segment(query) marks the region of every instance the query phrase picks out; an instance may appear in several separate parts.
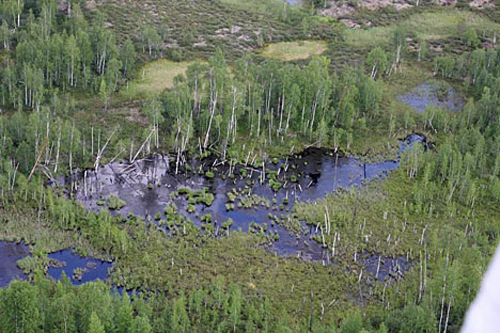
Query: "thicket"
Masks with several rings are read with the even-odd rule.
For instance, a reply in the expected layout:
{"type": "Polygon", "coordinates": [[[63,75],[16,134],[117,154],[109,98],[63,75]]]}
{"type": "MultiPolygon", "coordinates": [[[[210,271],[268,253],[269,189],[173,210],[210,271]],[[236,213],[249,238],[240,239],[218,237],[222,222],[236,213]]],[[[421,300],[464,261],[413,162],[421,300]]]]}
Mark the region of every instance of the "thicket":
{"type": "Polygon", "coordinates": [[[2,153],[12,156],[22,171],[27,172],[36,164],[44,164],[47,173],[55,173],[83,166],[97,165],[102,158],[123,157],[133,158],[140,147],[142,153],[150,153],[152,148],[184,152],[188,150],[216,148],[224,151],[242,137],[250,136],[269,147],[288,144],[287,139],[297,137],[302,141],[323,145],[350,146],[357,128],[360,135],[371,121],[377,121],[380,90],[375,82],[361,72],[347,72],[339,77],[328,72],[329,61],[319,57],[315,58],[304,68],[294,65],[284,65],[278,62],[258,63],[247,57],[229,65],[219,48],[207,63],[196,63],[188,69],[187,79],[179,76],[173,89],[143,102],[142,111],[149,121],[149,127],[133,133],[127,133],[113,125],[95,126],[81,125],[70,120],[79,107],[79,97],[91,95],[98,96],[105,113],[117,92],[135,72],[140,50],[151,56],[160,49],[162,33],[153,26],[145,28],[139,39],[118,42],[114,33],[107,28],[104,16],[98,11],[93,14],[90,22],[84,17],[79,3],[73,3],[64,11],[60,11],[55,0],[46,0],[34,3],[3,1],[0,12],[3,67],[0,71],[0,93],[2,107],[14,113],[0,125],[6,148],[2,153]]]}

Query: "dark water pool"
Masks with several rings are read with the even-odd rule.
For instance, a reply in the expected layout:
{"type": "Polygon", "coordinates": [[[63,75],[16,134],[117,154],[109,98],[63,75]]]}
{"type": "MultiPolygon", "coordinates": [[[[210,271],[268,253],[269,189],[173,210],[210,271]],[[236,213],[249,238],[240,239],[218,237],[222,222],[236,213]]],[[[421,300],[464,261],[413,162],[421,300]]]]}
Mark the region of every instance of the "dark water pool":
{"type": "Polygon", "coordinates": [[[432,104],[441,108],[447,109],[451,111],[459,111],[463,109],[464,101],[457,91],[450,86],[442,83],[431,81],[419,85],[412,89],[408,92],[398,97],[399,101],[410,106],[418,112],[422,113],[432,104]]]}
{"type": "MultiPolygon", "coordinates": [[[[229,229],[272,234],[274,240],[269,249],[284,257],[299,257],[310,261],[330,263],[327,250],[310,237],[321,235],[314,227],[302,223],[301,231],[292,233],[286,226],[286,220],[293,210],[293,205],[299,201],[312,201],[323,197],[341,187],[362,186],[365,181],[384,177],[399,166],[399,155],[417,143],[425,143],[425,137],[412,135],[400,141],[398,158],[376,163],[364,163],[358,158],[341,156],[329,150],[311,148],[283,159],[269,159],[263,166],[239,165],[229,166],[212,157],[201,161],[190,160],[191,169],[182,168],[180,174],[175,174],[172,168],[175,159],[167,155],[158,155],[131,163],[113,163],[100,167],[97,172],[90,170],[72,180],[76,184],[75,197],[86,205],[89,209],[97,211],[105,207],[97,202],[106,200],[111,195],[118,197],[125,202],[125,206],[113,212],[125,216],[130,213],[151,219],[158,214],[164,219],[166,205],[176,204],[179,213],[199,227],[203,224],[201,217],[210,213],[215,230],[219,230],[231,218],[234,224],[229,229]],[[215,196],[212,205],[196,204],[193,212],[186,212],[188,202],[184,196],[171,197],[179,188],[188,188],[192,191],[206,189],[215,196]],[[281,185],[273,190],[267,180],[263,180],[262,169],[268,177],[272,173],[276,173],[275,180],[281,185]],[[241,204],[248,196],[256,196],[261,202],[248,208],[241,204]],[[235,193],[234,209],[227,210],[229,192],[235,193]],[[203,175],[208,170],[216,171],[214,177],[210,179],[203,175]]],[[[99,279],[107,280],[112,263],[80,256],[69,249],[49,254],[51,263],[47,274],[58,281],[64,272],[75,286],[99,279]]],[[[19,243],[0,241],[0,288],[5,287],[14,279],[26,279],[25,275],[17,266],[16,262],[29,255],[28,247],[19,243]]],[[[367,272],[380,281],[401,275],[411,264],[404,258],[383,258],[373,254],[365,254],[360,259],[367,272]]],[[[114,287],[121,296],[125,290],[121,287],[114,287]]]]}
{"type": "Polygon", "coordinates": [[[403,256],[391,257],[381,256],[369,253],[361,255],[360,260],[363,266],[366,270],[368,274],[374,278],[377,282],[383,282],[389,279],[398,279],[402,278],[405,271],[410,268],[411,262],[407,258],[403,256]]]}
{"type": "MultiPolygon", "coordinates": [[[[55,280],[61,279],[63,271],[68,276],[74,285],[80,285],[87,282],[94,281],[98,279],[105,280],[108,278],[108,270],[112,267],[112,263],[103,261],[96,259],[82,257],[76,254],[70,249],[68,249],[49,254],[50,264],[47,274],[55,280]]],[[[0,241],[0,288],[7,287],[12,280],[20,279],[25,281],[26,275],[22,270],[17,267],[17,261],[31,255],[28,248],[25,244],[5,241],[0,241]]],[[[118,292],[122,292],[121,288],[118,292]]]]}
{"type": "MultiPolygon", "coordinates": [[[[375,163],[363,163],[359,158],[341,156],[330,150],[310,148],[300,153],[291,155],[282,159],[268,159],[263,166],[239,165],[229,165],[212,156],[203,160],[189,160],[189,168],[181,168],[179,175],[174,172],[176,160],[172,155],[157,155],[130,163],[115,162],[101,167],[96,171],[88,170],[75,181],[76,185],[75,198],[85,204],[89,209],[97,211],[106,207],[106,202],[111,195],[124,201],[125,206],[112,212],[125,217],[131,213],[153,221],[166,220],[165,207],[175,204],[179,213],[199,227],[204,226],[202,216],[211,214],[213,229],[220,232],[224,223],[231,219],[233,223],[230,229],[271,234],[274,240],[270,249],[280,255],[288,257],[295,256],[314,261],[328,261],[327,253],[320,244],[309,238],[316,233],[314,229],[303,224],[300,232],[290,233],[286,225],[287,217],[292,213],[295,202],[312,201],[323,197],[341,187],[361,186],[366,181],[384,177],[399,166],[399,158],[375,163]],[[185,195],[172,196],[182,188],[188,188],[192,191],[198,191],[205,188],[215,196],[211,206],[196,203],[192,212],[186,211],[189,204],[185,195]],[[261,202],[248,208],[243,203],[247,198],[253,196],[260,198],[261,202]],[[271,173],[276,174],[275,181],[279,182],[279,186],[273,190],[268,180],[271,173]],[[210,170],[214,172],[214,177],[209,179],[203,174],[210,170]],[[236,193],[234,202],[229,201],[229,192],[236,193]],[[234,208],[228,209],[228,204],[233,204],[234,208]],[[265,169],[265,181],[261,180],[265,169]]],[[[400,141],[399,154],[418,142],[425,142],[425,138],[418,135],[412,135],[400,141]]]]}
{"type": "Polygon", "coordinates": [[[17,279],[26,279],[26,276],[22,270],[17,267],[17,261],[29,255],[29,250],[27,246],[23,244],[14,242],[0,241],[0,289],[8,286],[12,280],[17,279]]]}
{"type": "Polygon", "coordinates": [[[82,257],[76,254],[70,249],[67,249],[49,254],[49,259],[51,259],[51,264],[48,270],[48,274],[55,280],[61,279],[63,272],[71,281],[75,285],[80,285],[90,281],[94,281],[98,279],[105,280],[108,278],[108,270],[112,267],[112,263],[103,261],[97,259],[82,257]]]}

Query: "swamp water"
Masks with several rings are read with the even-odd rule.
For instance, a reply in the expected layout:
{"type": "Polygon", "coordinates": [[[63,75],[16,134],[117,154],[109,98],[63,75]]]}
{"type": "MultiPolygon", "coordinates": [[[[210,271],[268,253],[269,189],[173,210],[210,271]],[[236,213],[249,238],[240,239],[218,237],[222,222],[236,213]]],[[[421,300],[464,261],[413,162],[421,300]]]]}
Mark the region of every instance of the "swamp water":
{"type": "MultiPolygon", "coordinates": [[[[175,158],[167,155],[157,155],[130,163],[111,163],[101,167],[96,171],[88,170],[72,179],[60,180],[61,185],[73,182],[75,198],[85,204],[90,210],[97,211],[104,208],[109,197],[113,196],[123,201],[124,206],[112,211],[122,216],[132,214],[143,217],[155,223],[167,233],[174,232],[173,226],[163,222],[169,219],[165,207],[175,207],[176,213],[207,232],[223,235],[231,230],[259,233],[270,236],[269,250],[286,257],[296,256],[314,262],[330,263],[329,252],[311,237],[320,235],[315,228],[302,223],[299,230],[291,231],[286,225],[295,203],[299,201],[311,201],[322,198],[340,188],[362,186],[365,181],[383,177],[399,166],[399,155],[417,143],[425,143],[425,137],[412,135],[400,141],[398,158],[377,163],[364,163],[356,157],[342,157],[329,150],[310,148],[300,153],[279,160],[274,158],[258,168],[247,165],[229,165],[212,156],[201,160],[192,160],[187,163],[190,167],[180,167],[181,173],[175,174],[175,158]],[[198,200],[209,192],[211,198],[198,200]],[[202,217],[210,215],[210,221],[202,217]]],[[[77,255],[70,249],[49,254],[50,263],[48,273],[54,280],[59,280],[63,272],[75,286],[98,279],[106,280],[112,263],[77,255]]],[[[26,279],[25,274],[16,266],[18,260],[30,255],[28,247],[22,244],[0,241],[0,288],[5,287],[14,279],[26,279]]],[[[378,256],[374,254],[362,254],[359,260],[377,281],[402,275],[411,265],[404,257],[391,258],[378,256]]],[[[121,294],[124,288],[115,288],[121,294]]]]}
{"type": "MultiPolygon", "coordinates": [[[[330,263],[328,251],[312,238],[321,234],[313,227],[303,223],[292,231],[286,227],[296,201],[307,202],[322,198],[340,188],[362,186],[365,181],[383,177],[398,167],[400,154],[416,142],[425,143],[425,137],[412,135],[399,142],[398,158],[375,163],[364,163],[356,157],[342,157],[330,150],[311,148],[283,159],[268,159],[263,166],[255,167],[248,165],[230,165],[213,155],[200,160],[186,160],[176,173],[176,156],[158,155],[138,160],[133,163],[115,162],[102,166],[96,170],[88,170],[71,180],[65,179],[65,183],[73,182],[74,197],[86,205],[89,210],[97,211],[113,205],[112,213],[124,217],[132,215],[143,217],[168,234],[182,232],[182,222],[172,221],[172,213],[176,214],[208,233],[223,235],[231,230],[258,233],[268,236],[270,250],[284,257],[296,256],[314,262],[330,263]],[[121,202],[118,206],[111,204],[110,198],[119,198],[121,202]]],[[[383,276],[395,268],[390,264],[381,266],[383,276]]],[[[398,260],[398,267],[408,267],[402,260],[398,260]]],[[[391,258],[384,258],[384,262],[390,262],[391,258]]]]}
{"type": "Polygon", "coordinates": [[[11,280],[18,279],[25,279],[26,277],[24,273],[17,265],[17,261],[29,255],[30,254],[29,250],[27,246],[21,243],[2,241],[0,241],[0,288],[7,287],[11,280]]]}
{"type": "Polygon", "coordinates": [[[399,101],[411,107],[419,113],[422,113],[432,104],[438,107],[446,109],[450,111],[459,111],[463,109],[464,101],[457,91],[447,84],[433,81],[429,81],[415,87],[406,93],[398,96],[399,101]]]}
{"type": "Polygon", "coordinates": [[[66,249],[53,253],[49,254],[50,263],[48,273],[54,280],[60,280],[63,273],[69,278],[73,285],[80,285],[97,279],[106,280],[108,277],[108,270],[112,267],[112,263],[103,261],[97,259],[82,257],[76,254],[70,249],[66,249]]]}
{"type": "MultiPolygon", "coordinates": [[[[67,249],[48,254],[49,262],[48,275],[55,280],[60,280],[63,273],[68,277],[73,285],[80,285],[84,283],[98,279],[105,280],[108,278],[108,271],[112,264],[111,262],[107,262],[96,259],[79,256],[70,249],[67,249]]],[[[0,288],[4,288],[8,286],[12,280],[20,279],[25,281],[26,275],[17,265],[17,261],[31,255],[28,246],[20,243],[4,241],[0,241],[0,288]]],[[[118,288],[119,292],[123,291],[118,288]]]]}

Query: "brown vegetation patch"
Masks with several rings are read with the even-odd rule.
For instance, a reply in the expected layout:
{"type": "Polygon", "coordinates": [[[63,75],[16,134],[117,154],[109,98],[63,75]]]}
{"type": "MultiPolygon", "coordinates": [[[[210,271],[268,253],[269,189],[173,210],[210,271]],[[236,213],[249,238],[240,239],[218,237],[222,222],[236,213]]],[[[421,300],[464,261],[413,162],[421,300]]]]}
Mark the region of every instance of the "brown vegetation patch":
{"type": "Polygon", "coordinates": [[[362,0],[364,1],[360,1],[360,7],[365,8],[370,10],[374,10],[385,7],[392,6],[397,10],[408,9],[406,8],[414,7],[403,0],[395,0],[397,1],[389,0],[362,0]]]}
{"type": "Polygon", "coordinates": [[[495,8],[495,4],[494,1],[490,0],[473,0],[469,2],[470,7],[481,10],[482,9],[490,8],[495,8]]]}
{"type": "Polygon", "coordinates": [[[112,110],[115,112],[119,114],[123,114],[125,119],[129,121],[136,122],[141,124],[146,125],[148,124],[148,120],[147,117],[140,113],[140,111],[139,107],[133,107],[131,108],[123,108],[112,110]]]}
{"type": "Polygon", "coordinates": [[[349,28],[356,29],[361,29],[361,25],[359,24],[357,20],[351,19],[339,19],[339,22],[343,23],[345,25],[349,28]]]}
{"type": "Polygon", "coordinates": [[[347,16],[356,13],[360,8],[364,8],[370,10],[374,10],[385,7],[392,6],[398,11],[404,9],[414,7],[408,3],[404,0],[360,0],[356,6],[354,3],[344,3],[340,4],[333,0],[328,8],[320,9],[318,11],[319,14],[324,16],[335,17],[347,16]]]}
{"type": "Polygon", "coordinates": [[[91,10],[91,11],[96,9],[97,5],[96,1],[94,0],[87,0],[85,3],[85,7],[87,10],[91,10]]]}
{"type": "MultiPolygon", "coordinates": [[[[348,3],[344,2],[340,3],[337,1],[331,1],[329,6],[326,8],[322,8],[318,9],[318,14],[323,16],[334,17],[338,18],[351,15],[357,12],[362,8],[370,10],[375,10],[386,7],[392,6],[397,11],[405,9],[412,8],[414,5],[407,2],[407,0],[360,0],[356,3],[353,1],[348,3]]],[[[485,9],[490,9],[495,7],[494,0],[471,0],[469,3],[470,7],[480,10],[485,9]]],[[[452,7],[457,4],[457,0],[432,0],[436,5],[446,7],[452,7]]],[[[347,18],[343,18],[339,20],[345,24],[350,28],[358,29],[359,22],[349,22],[347,18]]]]}
{"type": "Polygon", "coordinates": [[[444,50],[444,49],[443,45],[439,44],[430,44],[429,46],[429,50],[435,52],[443,52],[444,50]]]}
{"type": "Polygon", "coordinates": [[[457,1],[458,0],[437,0],[436,3],[440,6],[445,6],[443,7],[452,6],[456,5],[457,1]]]}
{"type": "Polygon", "coordinates": [[[339,5],[336,3],[332,3],[332,5],[328,8],[319,10],[318,13],[323,16],[333,17],[337,17],[349,15],[355,13],[358,9],[353,6],[346,4],[339,5]]]}
{"type": "Polygon", "coordinates": [[[231,33],[234,34],[238,32],[243,28],[237,25],[233,25],[232,27],[231,25],[231,33]]]}
{"type": "Polygon", "coordinates": [[[360,29],[368,27],[370,27],[374,24],[371,21],[367,20],[360,21],[360,20],[348,18],[341,18],[340,17],[339,22],[342,23],[349,28],[354,29],[360,29]]]}

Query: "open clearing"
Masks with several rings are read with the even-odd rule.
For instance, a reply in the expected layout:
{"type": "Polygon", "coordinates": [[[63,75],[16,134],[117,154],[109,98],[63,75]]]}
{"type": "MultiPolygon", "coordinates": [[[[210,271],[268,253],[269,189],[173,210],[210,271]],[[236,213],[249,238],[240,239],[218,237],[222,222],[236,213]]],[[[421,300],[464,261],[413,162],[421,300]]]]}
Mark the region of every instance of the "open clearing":
{"type": "MultiPolygon", "coordinates": [[[[414,15],[401,22],[400,26],[408,31],[416,34],[422,38],[429,41],[437,40],[449,37],[464,32],[467,27],[472,27],[480,31],[499,31],[500,25],[471,12],[456,10],[452,10],[429,13],[425,13],[414,15]]],[[[345,34],[346,40],[349,45],[359,47],[373,47],[391,42],[392,36],[396,26],[386,26],[384,27],[377,27],[364,30],[352,29],[347,30],[345,34]]]]}
{"type": "Polygon", "coordinates": [[[313,55],[318,55],[324,52],[327,48],[326,42],[320,41],[300,41],[296,42],[286,42],[271,44],[267,46],[262,50],[261,55],[268,58],[281,60],[286,61],[306,59],[313,55]]]}
{"type": "Polygon", "coordinates": [[[174,82],[174,78],[178,75],[185,75],[187,68],[194,62],[175,62],[164,59],[159,59],[145,65],[140,71],[137,79],[130,84],[128,94],[143,94],[158,93],[164,90],[164,89],[172,87],[174,82]]]}

